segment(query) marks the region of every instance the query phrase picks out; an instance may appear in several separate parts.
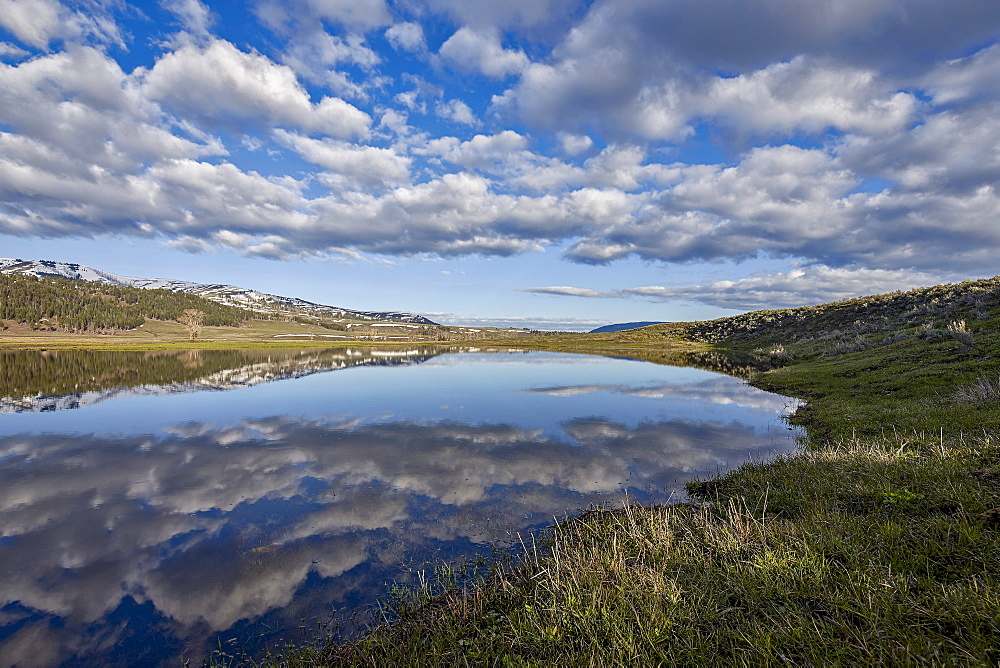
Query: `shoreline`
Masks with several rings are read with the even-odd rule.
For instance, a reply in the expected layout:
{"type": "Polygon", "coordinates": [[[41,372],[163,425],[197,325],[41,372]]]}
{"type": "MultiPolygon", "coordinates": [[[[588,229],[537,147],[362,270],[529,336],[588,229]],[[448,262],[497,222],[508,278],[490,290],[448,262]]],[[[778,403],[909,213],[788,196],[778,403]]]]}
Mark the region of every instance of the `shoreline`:
{"type": "MultiPolygon", "coordinates": [[[[534,338],[452,341],[444,344],[627,356],[667,364],[685,361],[744,378],[756,387],[805,400],[789,421],[806,429],[807,441],[801,451],[769,461],[746,463],[722,475],[689,483],[688,495],[704,503],[625,508],[614,512],[583,512],[544,531],[520,558],[489,564],[490,576],[461,583],[447,566],[421,588],[394,592],[385,605],[396,617],[351,643],[274,647],[264,665],[451,665],[598,664],[603,665],[938,664],[989,665],[1000,662],[1000,278],[810,307],[751,313],[710,322],[662,325],[604,335],[563,334],[534,338]]],[[[224,348],[303,347],[303,343],[233,342],[224,348]]],[[[204,341],[172,343],[177,349],[208,347],[204,341]]],[[[372,348],[372,341],[345,344],[372,348]]],[[[407,346],[443,344],[408,341],[407,346]]],[[[324,341],[314,347],[337,348],[324,341]]]]}
{"type": "MultiPolygon", "coordinates": [[[[552,526],[515,565],[494,568],[490,577],[462,588],[447,580],[414,592],[396,608],[397,619],[348,644],[295,650],[285,657],[306,665],[455,664],[744,665],[905,665],[919,663],[994,665],[1000,660],[1000,319],[996,279],[957,286],[942,300],[939,288],[796,310],[755,314],[692,326],[701,340],[725,340],[729,349],[773,368],[748,375],[751,385],[806,400],[790,421],[807,429],[807,443],[800,451],[768,462],[749,462],[723,475],[689,483],[688,494],[708,504],[628,508],[613,512],[583,513],[552,526]],[[854,317],[858,308],[869,310],[865,322],[854,317]]],[[[653,327],[622,335],[619,345],[655,349],[678,331],[653,327]]],[[[531,348],[560,350],[559,341],[550,341],[531,348]]]]}

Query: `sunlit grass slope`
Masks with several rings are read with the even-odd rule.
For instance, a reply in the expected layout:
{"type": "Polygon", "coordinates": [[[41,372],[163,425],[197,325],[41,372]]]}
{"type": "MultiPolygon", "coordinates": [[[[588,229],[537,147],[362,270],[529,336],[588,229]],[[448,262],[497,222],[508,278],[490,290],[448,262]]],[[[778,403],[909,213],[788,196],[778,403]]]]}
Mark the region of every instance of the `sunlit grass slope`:
{"type": "Polygon", "coordinates": [[[547,341],[553,348],[602,350],[652,357],[671,340],[701,341],[732,349],[761,368],[750,381],[809,401],[794,419],[807,427],[809,438],[801,452],[767,463],[750,463],[718,478],[689,485],[694,503],[669,507],[592,510],[552,528],[520,558],[494,564],[491,577],[458,587],[446,568],[438,582],[395,599],[399,617],[352,644],[291,652],[285,661],[347,665],[996,665],[1000,660],[1000,280],[994,279],[805,308],[754,313],[711,322],[664,325],[608,335],[557,337],[547,341]]]}

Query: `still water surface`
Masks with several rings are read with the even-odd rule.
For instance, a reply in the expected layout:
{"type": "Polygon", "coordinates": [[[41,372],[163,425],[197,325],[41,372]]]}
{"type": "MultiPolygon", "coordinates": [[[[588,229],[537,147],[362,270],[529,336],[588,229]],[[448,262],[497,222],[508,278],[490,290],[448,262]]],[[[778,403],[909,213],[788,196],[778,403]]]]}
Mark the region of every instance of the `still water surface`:
{"type": "Polygon", "coordinates": [[[407,583],[426,567],[479,554],[591,504],[683,500],[683,482],[737,465],[751,456],[766,457],[795,448],[794,432],[781,420],[792,400],[752,388],[736,378],[703,370],[604,357],[565,354],[341,349],[324,351],[121,353],[4,353],[0,406],[0,665],[150,665],[198,662],[217,646],[257,653],[286,639],[300,640],[337,609],[340,620],[364,619],[392,582],[407,583]]]}

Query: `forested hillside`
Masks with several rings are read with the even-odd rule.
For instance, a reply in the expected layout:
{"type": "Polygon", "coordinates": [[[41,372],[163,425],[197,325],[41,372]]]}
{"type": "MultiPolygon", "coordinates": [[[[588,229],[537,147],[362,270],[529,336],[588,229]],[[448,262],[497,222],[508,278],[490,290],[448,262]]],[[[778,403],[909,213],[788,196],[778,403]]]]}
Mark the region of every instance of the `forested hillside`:
{"type": "Polygon", "coordinates": [[[0,319],[31,325],[34,329],[62,329],[76,332],[132,329],[142,325],[146,319],[176,320],[188,309],[200,310],[204,315],[202,324],[206,326],[239,326],[247,319],[261,316],[244,309],[224,305],[190,294],[160,289],[153,290],[130,287],[110,286],[94,282],[7,274],[0,274],[0,319]]]}

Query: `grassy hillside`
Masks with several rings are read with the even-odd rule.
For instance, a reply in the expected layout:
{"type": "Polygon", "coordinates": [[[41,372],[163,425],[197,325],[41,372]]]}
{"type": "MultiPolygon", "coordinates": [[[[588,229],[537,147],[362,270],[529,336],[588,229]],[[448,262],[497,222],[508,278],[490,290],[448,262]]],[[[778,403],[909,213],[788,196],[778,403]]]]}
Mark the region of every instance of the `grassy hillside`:
{"type": "Polygon", "coordinates": [[[945,330],[953,323],[964,320],[984,327],[993,321],[1000,296],[1000,277],[942,285],[902,292],[862,297],[821,305],[787,309],[759,311],[707,322],[687,323],[682,327],[686,337],[692,340],[739,346],[768,344],[793,345],[801,352],[818,353],[849,352],[876,344],[891,343],[916,334],[925,334],[932,330],[945,330]]]}
{"type": "Polygon", "coordinates": [[[760,312],[711,322],[658,326],[621,334],[557,337],[545,342],[556,348],[652,355],[678,341],[701,341],[754,358],[767,370],[751,372],[751,383],[808,399],[795,418],[809,431],[803,451],[768,463],[749,463],[719,478],[691,483],[692,505],[587,512],[552,528],[522,559],[494,564],[491,577],[461,586],[446,568],[438,582],[397,598],[398,619],[352,644],[292,652],[286,660],[337,665],[777,665],[996,665],[1000,658],[1000,307],[997,278],[804,308],[760,312]]]}

